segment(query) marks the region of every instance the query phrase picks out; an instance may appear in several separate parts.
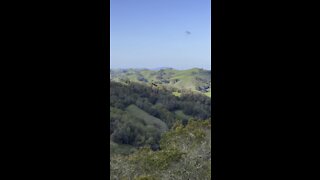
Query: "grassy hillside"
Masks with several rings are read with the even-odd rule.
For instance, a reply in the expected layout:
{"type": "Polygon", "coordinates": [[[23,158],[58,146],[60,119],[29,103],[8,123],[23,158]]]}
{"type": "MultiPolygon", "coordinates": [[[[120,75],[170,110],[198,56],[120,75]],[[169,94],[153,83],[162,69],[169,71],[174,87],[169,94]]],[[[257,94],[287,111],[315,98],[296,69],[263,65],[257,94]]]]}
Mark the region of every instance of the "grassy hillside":
{"type": "Polygon", "coordinates": [[[181,71],[168,68],[154,71],[143,69],[117,70],[111,71],[110,94],[110,179],[156,180],[167,179],[200,179],[207,180],[211,179],[211,82],[210,71],[198,69],[193,69],[181,71]]]}
{"type": "Polygon", "coordinates": [[[118,126],[115,131],[111,135],[111,137],[115,138],[115,134],[117,134],[119,129],[122,128],[130,127],[132,132],[126,131],[121,133],[121,136],[129,136],[133,133],[137,133],[132,131],[139,131],[140,135],[134,138],[131,143],[129,141],[127,142],[119,140],[117,137],[115,143],[110,137],[110,150],[111,154],[129,154],[135,151],[137,147],[147,144],[157,144],[157,138],[159,139],[160,135],[164,132],[168,130],[168,126],[162,121],[156,117],[152,116],[135,105],[131,103],[124,111],[113,107],[111,107],[111,117],[118,116],[120,122],[118,122],[118,126]]]}
{"type": "Polygon", "coordinates": [[[113,154],[130,154],[137,148],[144,146],[149,146],[155,149],[158,147],[163,133],[168,131],[174,124],[178,123],[187,122],[192,119],[204,120],[210,118],[211,118],[211,99],[204,95],[200,94],[190,94],[182,92],[177,95],[175,91],[156,89],[140,83],[131,83],[129,84],[110,81],[110,88],[110,152],[113,154]]]}
{"type": "Polygon", "coordinates": [[[169,87],[176,88],[180,90],[190,90],[194,92],[199,92],[211,97],[211,71],[197,68],[186,70],[177,70],[170,68],[158,70],[136,69],[114,70],[110,70],[110,76],[111,80],[119,82],[137,82],[149,85],[151,86],[151,82],[159,86],[159,88],[164,86],[165,87],[169,87]]]}
{"type": "Polygon", "coordinates": [[[137,118],[140,119],[144,120],[146,126],[154,126],[158,128],[161,132],[164,132],[168,130],[168,126],[164,122],[157,118],[153,116],[152,116],[146,112],[139,108],[135,105],[131,105],[126,108],[126,109],[128,113],[132,116],[137,118]]]}

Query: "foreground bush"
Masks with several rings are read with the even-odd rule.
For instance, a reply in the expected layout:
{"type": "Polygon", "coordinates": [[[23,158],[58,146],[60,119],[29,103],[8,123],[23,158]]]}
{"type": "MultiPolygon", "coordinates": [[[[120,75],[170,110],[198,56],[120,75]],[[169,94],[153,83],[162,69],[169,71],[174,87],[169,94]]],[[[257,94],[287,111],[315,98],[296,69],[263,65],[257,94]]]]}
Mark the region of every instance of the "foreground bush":
{"type": "Polygon", "coordinates": [[[173,129],[163,135],[160,142],[160,151],[153,151],[148,147],[141,148],[136,152],[127,156],[116,155],[111,157],[111,161],[110,178],[116,180],[133,180],[137,179],[141,180],[176,179],[174,180],[195,179],[204,180],[211,179],[211,125],[210,121],[196,121],[192,120],[185,126],[180,124],[176,124],[173,129]]]}

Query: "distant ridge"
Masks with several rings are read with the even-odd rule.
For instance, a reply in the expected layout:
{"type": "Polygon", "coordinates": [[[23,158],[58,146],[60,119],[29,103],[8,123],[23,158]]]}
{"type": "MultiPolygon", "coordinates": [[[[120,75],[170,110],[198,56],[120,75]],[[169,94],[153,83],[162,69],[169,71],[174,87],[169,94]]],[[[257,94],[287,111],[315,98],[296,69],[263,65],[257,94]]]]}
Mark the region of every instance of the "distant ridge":
{"type": "Polygon", "coordinates": [[[166,70],[186,70],[195,69],[202,70],[211,71],[211,69],[200,68],[196,67],[192,68],[180,69],[169,67],[159,67],[155,68],[111,68],[109,69],[115,71],[130,70],[149,70],[153,71],[166,70]]]}
{"type": "Polygon", "coordinates": [[[159,68],[154,68],[149,70],[162,70],[169,69],[173,69],[175,68],[167,67],[157,67],[159,68]]]}
{"type": "Polygon", "coordinates": [[[211,97],[211,71],[199,68],[195,68],[184,70],[177,70],[172,68],[164,67],[159,67],[161,68],[156,68],[152,70],[146,69],[132,69],[114,70],[110,70],[110,79],[114,81],[121,82],[136,82],[146,84],[151,84],[151,83],[163,86],[169,86],[177,88],[181,90],[190,90],[194,92],[199,92],[211,97]]]}

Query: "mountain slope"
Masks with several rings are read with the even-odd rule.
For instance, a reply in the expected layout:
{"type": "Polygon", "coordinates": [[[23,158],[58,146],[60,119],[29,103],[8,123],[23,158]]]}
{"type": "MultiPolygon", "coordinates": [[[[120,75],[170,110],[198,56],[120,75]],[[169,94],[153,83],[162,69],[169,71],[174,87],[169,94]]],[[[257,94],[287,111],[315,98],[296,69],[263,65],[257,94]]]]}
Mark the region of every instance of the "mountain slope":
{"type": "Polygon", "coordinates": [[[128,84],[110,81],[110,140],[111,144],[110,149],[111,153],[130,154],[136,147],[147,146],[151,146],[156,148],[159,144],[162,134],[172,127],[176,123],[186,122],[192,119],[204,120],[210,118],[211,118],[211,99],[204,95],[200,94],[190,94],[182,92],[179,96],[175,96],[172,91],[157,89],[147,86],[142,83],[132,83],[128,84]]]}
{"type": "Polygon", "coordinates": [[[157,118],[153,116],[152,116],[135,105],[131,104],[133,105],[128,106],[126,109],[129,114],[137,118],[144,120],[147,126],[155,126],[159,128],[161,132],[164,132],[168,130],[168,126],[164,122],[157,118]]]}
{"type": "Polygon", "coordinates": [[[206,95],[210,97],[211,95],[211,71],[197,68],[186,70],[177,70],[170,68],[163,68],[159,70],[137,69],[110,70],[110,76],[111,80],[119,82],[137,82],[150,85],[153,83],[159,86],[169,87],[173,88],[177,88],[179,90],[190,90],[194,92],[204,93],[206,95]]]}

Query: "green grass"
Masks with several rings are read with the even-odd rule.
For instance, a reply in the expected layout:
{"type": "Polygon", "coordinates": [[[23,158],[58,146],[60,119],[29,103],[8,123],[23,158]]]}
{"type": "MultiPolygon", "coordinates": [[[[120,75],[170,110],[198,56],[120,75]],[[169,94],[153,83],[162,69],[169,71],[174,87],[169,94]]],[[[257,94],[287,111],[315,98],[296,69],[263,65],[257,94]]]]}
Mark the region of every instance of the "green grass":
{"type": "Polygon", "coordinates": [[[153,116],[152,116],[138,107],[134,105],[129,105],[126,110],[129,114],[138,118],[144,120],[145,123],[150,126],[154,126],[159,127],[160,130],[163,131],[163,132],[168,130],[168,128],[166,124],[164,122],[157,118],[153,116]]]}
{"type": "Polygon", "coordinates": [[[175,96],[180,97],[181,95],[181,93],[177,92],[175,92],[171,93],[175,96]]]}
{"type": "Polygon", "coordinates": [[[207,95],[209,97],[211,97],[211,91],[208,92],[204,94],[207,95]]]}

